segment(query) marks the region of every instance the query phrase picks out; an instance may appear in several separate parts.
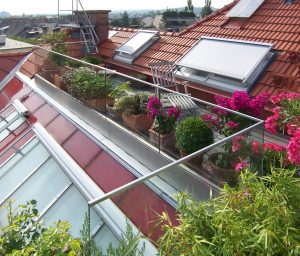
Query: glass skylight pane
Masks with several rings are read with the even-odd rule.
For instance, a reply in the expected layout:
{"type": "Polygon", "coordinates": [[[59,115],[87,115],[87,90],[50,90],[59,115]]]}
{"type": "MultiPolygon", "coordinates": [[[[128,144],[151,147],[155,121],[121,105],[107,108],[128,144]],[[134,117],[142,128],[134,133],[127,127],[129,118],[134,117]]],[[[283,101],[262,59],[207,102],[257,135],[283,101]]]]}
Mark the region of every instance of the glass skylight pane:
{"type": "Polygon", "coordinates": [[[114,248],[118,246],[119,245],[119,241],[106,224],[104,224],[94,237],[95,242],[96,244],[100,249],[100,246],[105,253],[107,249],[110,244],[111,243],[113,247],[114,248]]]}
{"type": "Polygon", "coordinates": [[[259,7],[264,1],[265,0],[240,0],[227,14],[228,17],[238,17],[243,18],[251,17],[252,15],[259,7]]]}
{"type": "Polygon", "coordinates": [[[0,130],[4,127],[12,120],[17,116],[18,116],[18,113],[15,111],[14,111],[11,113],[6,117],[5,116],[5,120],[0,121],[0,130]]]}
{"type": "Polygon", "coordinates": [[[118,31],[114,31],[110,30],[109,33],[108,37],[109,39],[118,33],[118,31]]]}
{"type": "Polygon", "coordinates": [[[249,42],[225,40],[213,38],[201,38],[197,44],[177,63],[180,66],[186,67],[197,70],[225,76],[243,81],[247,78],[254,69],[271,49],[271,45],[265,44],[260,44],[249,42]]]}
{"type": "Polygon", "coordinates": [[[132,54],[138,50],[156,35],[156,32],[142,32],[140,31],[131,38],[124,44],[117,49],[116,51],[123,52],[131,55],[132,54]]]}
{"type": "MultiPolygon", "coordinates": [[[[68,189],[51,208],[43,217],[44,222],[46,225],[50,225],[59,220],[67,221],[72,224],[71,233],[74,237],[78,237],[80,234],[79,232],[82,228],[83,223],[85,215],[88,211],[88,206],[87,201],[77,189],[74,185],[69,189],[68,189]]],[[[101,220],[99,216],[95,213],[93,209],[91,209],[91,215],[93,216],[91,219],[91,229],[93,229],[101,220]]]]}
{"type": "MultiPolygon", "coordinates": [[[[40,213],[44,211],[46,207],[48,207],[51,201],[65,189],[71,182],[58,165],[53,159],[50,159],[35,173],[25,182],[18,189],[8,200],[13,200],[15,206],[27,203],[25,202],[33,199],[37,201],[37,208],[40,213]]],[[[5,216],[6,218],[6,213],[2,213],[0,216],[0,221],[6,223],[5,216]]]]}
{"type": "Polygon", "coordinates": [[[44,147],[40,143],[30,151],[23,158],[19,159],[19,155],[16,155],[3,165],[0,170],[0,202],[4,200],[4,198],[14,190],[20,183],[23,180],[33,171],[37,168],[43,163],[44,163],[49,156],[49,154],[44,147]],[[18,161],[15,161],[15,157],[17,157],[18,161]]]}
{"type": "Polygon", "coordinates": [[[10,125],[7,128],[3,128],[1,129],[5,129],[4,130],[0,132],[0,142],[6,138],[8,135],[9,137],[10,131],[14,131],[16,129],[23,123],[24,123],[24,119],[21,117],[17,119],[10,125]]]}

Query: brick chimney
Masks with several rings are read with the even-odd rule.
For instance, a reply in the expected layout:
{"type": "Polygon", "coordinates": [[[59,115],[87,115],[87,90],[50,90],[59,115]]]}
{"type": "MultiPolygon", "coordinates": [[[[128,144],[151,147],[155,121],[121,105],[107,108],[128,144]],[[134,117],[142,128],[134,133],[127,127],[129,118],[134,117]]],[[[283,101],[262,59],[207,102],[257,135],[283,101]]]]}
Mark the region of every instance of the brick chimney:
{"type": "Polygon", "coordinates": [[[108,39],[109,27],[108,15],[110,11],[111,10],[87,10],[85,11],[89,18],[91,22],[91,24],[95,26],[94,28],[99,38],[99,43],[101,43],[106,40],[108,39]]]}

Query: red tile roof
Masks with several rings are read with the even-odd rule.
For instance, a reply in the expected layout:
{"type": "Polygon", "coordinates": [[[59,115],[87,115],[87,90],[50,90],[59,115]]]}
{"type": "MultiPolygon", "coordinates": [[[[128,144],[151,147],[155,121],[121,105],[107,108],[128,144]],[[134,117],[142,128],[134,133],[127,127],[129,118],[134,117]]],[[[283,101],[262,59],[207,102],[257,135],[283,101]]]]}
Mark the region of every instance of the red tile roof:
{"type": "MultiPolygon", "coordinates": [[[[252,94],[257,95],[265,91],[275,94],[279,91],[286,90],[300,92],[300,68],[299,64],[300,58],[300,0],[295,0],[293,4],[284,4],[284,0],[266,0],[250,18],[246,19],[227,18],[226,13],[239,1],[235,1],[196,23],[180,33],[174,34],[162,34],[159,40],[140,55],[133,63],[133,67],[143,68],[145,71],[149,71],[149,63],[160,61],[176,61],[202,36],[218,37],[231,39],[244,40],[268,43],[272,43],[274,50],[278,51],[279,55],[259,82],[253,89],[252,94]],[[274,76],[284,77],[280,83],[276,84],[274,76]]],[[[125,42],[134,32],[133,30],[123,30],[115,35],[109,40],[100,45],[99,51],[103,56],[111,58],[115,50],[120,44],[125,42]]]]}
{"type": "Polygon", "coordinates": [[[14,53],[0,53],[0,83],[15,67],[28,53],[29,52],[16,52],[14,53]]]}

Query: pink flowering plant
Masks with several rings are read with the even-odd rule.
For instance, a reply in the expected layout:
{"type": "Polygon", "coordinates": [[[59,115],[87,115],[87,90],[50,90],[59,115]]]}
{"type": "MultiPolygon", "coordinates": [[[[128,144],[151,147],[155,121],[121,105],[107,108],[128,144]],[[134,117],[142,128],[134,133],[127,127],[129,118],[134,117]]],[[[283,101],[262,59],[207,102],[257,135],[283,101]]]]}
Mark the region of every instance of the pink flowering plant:
{"type": "Polygon", "coordinates": [[[180,114],[180,109],[176,107],[170,107],[167,109],[162,108],[162,105],[158,97],[154,96],[151,96],[148,102],[147,106],[147,110],[148,114],[154,121],[153,126],[152,124],[152,129],[157,132],[163,134],[174,132],[176,122],[180,114]]]}
{"type": "Polygon", "coordinates": [[[261,165],[262,154],[263,146],[259,143],[255,141],[251,141],[248,136],[236,136],[230,143],[226,143],[223,147],[225,151],[217,156],[215,160],[214,164],[222,168],[236,170],[234,171],[239,172],[247,167],[251,167],[253,169],[257,170],[261,165]]]}
{"type": "MultiPolygon", "coordinates": [[[[254,98],[250,97],[247,92],[241,91],[235,91],[230,99],[220,95],[216,95],[215,99],[218,105],[229,109],[249,115],[259,118],[262,116],[265,105],[269,97],[268,92],[254,98]]],[[[238,131],[250,126],[254,122],[246,118],[219,108],[213,108],[212,111],[215,114],[205,114],[202,116],[203,120],[207,122],[215,131],[226,136],[232,135],[238,131]]]]}
{"type": "MultiPolygon", "coordinates": [[[[238,136],[231,141],[223,145],[224,152],[219,154],[214,163],[216,165],[221,168],[234,169],[238,172],[250,164],[254,160],[261,159],[262,155],[258,156],[260,153],[254,154],[252,150],[252,146],[248,139],[244,136],[238,136]]],[[[254,98],[249,96],[245,91],[235,91],[230,99],[220,95],[215,95],[215,100],[219,106],[239,112],[259,118],[262,117],[265,106],[269,97],[268,92],[254,98]]],[[[238,115],[216,107],[212,109],[213,114],[203,114],[202,119],[216,132],[225,136],[229,136],[252,125],[254,121],[238,115]]],[[[261,147],[258,152],[262,152],[261,147]]]]}
{"type": "Polygon", "coordinates": [[[273,133],[280,132],[285,133],[292,136],[298,126],[300,126],[300,94],[296,93],[285,93],[283,92],[279,94],[272,97],[271,101],[275,106],[272,111],[274,113],[266,119],[265,127],[268,132],[273,133]]]}

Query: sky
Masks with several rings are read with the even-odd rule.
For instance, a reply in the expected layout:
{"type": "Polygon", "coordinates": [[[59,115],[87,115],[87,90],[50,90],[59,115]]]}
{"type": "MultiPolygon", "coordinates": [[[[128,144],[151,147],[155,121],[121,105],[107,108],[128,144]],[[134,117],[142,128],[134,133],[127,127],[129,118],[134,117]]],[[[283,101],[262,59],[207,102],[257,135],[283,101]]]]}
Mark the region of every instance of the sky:
{"type": "MultiPolygon", "coordinates": [[[[178,7],[182,7],[186,5],[187,0],[81,0],[82,4],[86,10],[91,9],[121,10],[138,9],[161,9],[178,7]]],[[[0,11],[8,11],[11,15],[32,14],[52,14],[57,13],[57,6],[58,0],[1,0],[0,11]]],[[[212,0],[212,6],[218,8],[219,8],[233,1],[234,0],[212,0]]],[[[71,7],[72,0],[60,0],[61,8],[66,9],[70,9],[71,7]]],[[[204,5],[204,0],[192,0],[194,7],[199,7],[204,5]]]]}

